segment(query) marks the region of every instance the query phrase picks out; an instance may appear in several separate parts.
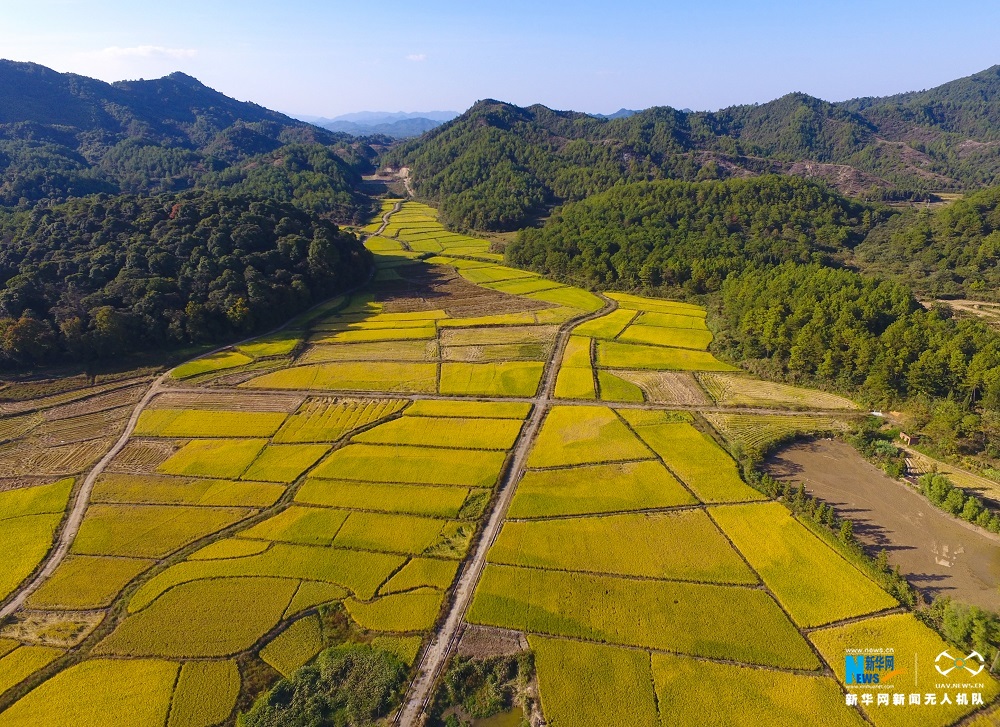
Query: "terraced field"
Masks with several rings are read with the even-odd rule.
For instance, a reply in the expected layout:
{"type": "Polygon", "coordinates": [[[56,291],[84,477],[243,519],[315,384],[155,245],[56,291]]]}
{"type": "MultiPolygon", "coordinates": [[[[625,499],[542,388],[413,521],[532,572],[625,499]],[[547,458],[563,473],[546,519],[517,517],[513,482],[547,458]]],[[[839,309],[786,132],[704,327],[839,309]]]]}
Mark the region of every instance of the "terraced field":
{"type": "MultiPolygon", "coordinates": [[[[705,311],[694,305],[618,294],[603,297],[504,266],[487,242],[447,232],[427,205],[389,200],[366,230],[377,268],[369,285],[306,313],[276,333],[185,363],[151,388],[120,442],[111,449],[149,381],[79,399],[56,393],[47,408],[14,401],[1,420],[11,463],[23,452],[32,466],[0,483],[0,542],[24,561],[0,575],[0,600],[15,593],[13,619],[0,629],[0,725],[230,725],[264,688],[301,667],[346,634],[394,653],[412,667],[413,682],[395,723],[414,726],[467,625],[524,636],[534,654],[542,711],[552,725],[758,724],[766,719],[783,724],[950,724],[974,708],[926,711],[906,722],[888,710],[844,700],[843,648],[886,637],[888,624],[898,625],[924,651],[944,649],[942,641],[778,505],[747,485],[709,427],[747,448],[794,431],[826,431],[838,401],[757,382],[712,356],[705,311]],[[21,585],[45,558],[70,502],[81,521],[30,587],[21,585]],[[99,441],[88,455],[58,448],[99,441]]],[[[998,694],[991,678],[980,691],[988,703],[998,694]]]]}

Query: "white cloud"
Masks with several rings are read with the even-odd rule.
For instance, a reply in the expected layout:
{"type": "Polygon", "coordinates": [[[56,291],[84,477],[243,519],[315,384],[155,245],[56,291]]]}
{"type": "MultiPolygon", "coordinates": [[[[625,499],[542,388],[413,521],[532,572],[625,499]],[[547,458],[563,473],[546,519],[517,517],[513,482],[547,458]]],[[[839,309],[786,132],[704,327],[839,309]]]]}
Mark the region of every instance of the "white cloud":
{"type": "Polygon", "coordinates": [[[417,54],[411,54],[406,56],[406,60],[412,62],[422,62],[427,59],[427,55],[423,53],[417,54]]]}
{"type": "Polygon", "coordinates": [[[99,55],[109,58],[168,58],[177,59],[197,57],[198,51],[194,49],[171,48],[149,45],[143,45],[132,47],[122,47],[114,46],[103,49],[99,55]]]}

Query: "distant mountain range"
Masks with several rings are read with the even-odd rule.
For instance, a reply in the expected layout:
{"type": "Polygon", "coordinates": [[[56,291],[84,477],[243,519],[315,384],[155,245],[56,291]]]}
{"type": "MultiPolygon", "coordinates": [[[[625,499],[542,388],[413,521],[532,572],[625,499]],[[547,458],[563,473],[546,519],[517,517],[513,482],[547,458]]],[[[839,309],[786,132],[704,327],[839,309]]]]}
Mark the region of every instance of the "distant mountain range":
{"type": "Polygon", "coordinates": [[[331,118],[311,116],[299,116],[300,119],[334,132],[350,134],[355,137],[381,135],[397,138],[408,138],[417,136],[459,116],[459,112],[449,111],[407,112],[378,112],[364,111],[346,114],[331,118]]]}
{"type": "Polygon", "coordinates": [[[823,179],[846,194],[881,200],[923,199],[935,191],[956,191],[1000,184],[1000,65],[927,91],[832,103],[797,92],[767,103],[737,106],[714,112],[692,112],[657,106],[634,114],[625,109],[608,117],[552,110],[540,105],[523,108],[493,100],[480,101],[461,116],[389,152],[382,158],[385,166],[409,166],[418,195],[439,205],[446,221],[455,226],[483,229],[512,229],[523,226],[554,205],[604,191],[619,182],[664,178],[696,180],[778,173],[823,179]]]}

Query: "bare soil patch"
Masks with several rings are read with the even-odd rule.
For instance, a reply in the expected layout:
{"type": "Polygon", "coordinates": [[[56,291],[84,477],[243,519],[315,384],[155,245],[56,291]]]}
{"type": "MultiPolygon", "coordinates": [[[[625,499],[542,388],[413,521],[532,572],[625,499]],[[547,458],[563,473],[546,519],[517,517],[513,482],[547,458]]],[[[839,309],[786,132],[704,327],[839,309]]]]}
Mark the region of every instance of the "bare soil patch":
{"type": "Polygon", "coordinates": [[[770,458],[766,466],[769,473],[779,479],[796,483],[804,482],[808,492],[835,506],[837,513],[854,521],[856,536],[873,551],[886,549],[891,565],[898,565],[913,586],[930,596],[942,595],[993,610],[1000,610],[1000,538],[950,516],[936,508],[912,487],[891,478],[869,463],[849,445],[835,440],[820,440],[784,448],[770,458]]]}
{"type": "Polygon", "coordinates": [[[398,269],[400,279],[379,284],[376,289],[376,299],[384,304],[385,313],[413,312],[443,309],[453,318],[477,317],[538,310],[555,307],[551,304],[476,286],[462,278],[450,267],[436,265],[418,265],[398,269]]]}
{"type": "Polygon", "coordinates": [[[524,634],[518,631],[474,625],[466,625],[457,648],[458,655],[471,658],[484,659],[500,656],[515,655],[528,650],[528,643],[524,634]]]}

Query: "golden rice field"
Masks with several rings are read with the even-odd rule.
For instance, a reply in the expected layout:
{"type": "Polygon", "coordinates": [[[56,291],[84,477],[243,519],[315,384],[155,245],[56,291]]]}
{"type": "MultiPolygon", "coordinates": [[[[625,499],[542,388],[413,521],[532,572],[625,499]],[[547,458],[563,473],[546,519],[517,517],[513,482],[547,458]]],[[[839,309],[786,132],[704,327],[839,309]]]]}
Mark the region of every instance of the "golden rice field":
{"type": "MultiPolygon", "coordinates": [[[[618,293],[599,295],[506,266],[492,243],[444,230],[433,207],[412,201],[384,200],[377,219],[364,226],[377,268],[371,284],[304,313],[282,330],[185,363],[174,370],[89,493],[82,522],[66,557],[0,632],[0,727],[47,725],[201,727],[233,725],[255,696],[345,638],[369,643],[416,668],[480,542],[486,555],[464,622],[522,633],[534,655],[540,712],[555,726],[701,724],[952,725],[970,714],[972,705],[895,710],[845,701],[844,649],[891,643],[903,660],[944,650],[946,643],[785,509],[748,485],[705,421],[744,453],[796,432],[826,432],[840,427],[855,405],[831,394],[756,380],[711,354],[712,322],[698,305],[618,293]],[[514,487],[494,540],[479,540],[502,485],[514,487]],[[774,408],[784,413],[760,414],[720,411],[724,407],[774,408]]],[[[151,378],[110,384],[40,387],[40,395],[0,403],[0,543],[14,566],[0,569],[0,600],[13,591],[44,561],[84,475],[111,448],[151,378]]],[[[982,677],[987,704],[1000,694],[993,677],[982,677]]],[[[918,691],[934,691],[933,677],[922,667],[918,691]]]]}

